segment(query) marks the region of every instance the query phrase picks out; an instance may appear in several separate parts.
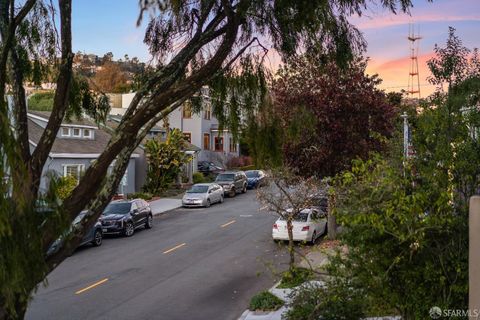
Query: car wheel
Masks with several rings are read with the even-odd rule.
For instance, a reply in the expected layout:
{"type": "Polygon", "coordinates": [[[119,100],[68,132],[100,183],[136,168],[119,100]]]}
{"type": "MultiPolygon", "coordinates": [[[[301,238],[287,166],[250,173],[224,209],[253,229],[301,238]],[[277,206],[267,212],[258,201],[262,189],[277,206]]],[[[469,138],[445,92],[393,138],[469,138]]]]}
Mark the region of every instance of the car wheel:
{"type": "Polygon", "coordinates": [[[147,220],[145,224],[145,229],[151,229],[153,226],[153,217],[152,215],[148,215],[147,220]]]}
{"type": "Polygon", "coordinates": [[[95,246],[100,246],[102,243],[103,239],[103,235],[101,230],[97,229],[94,233],[94,237],[92,241],[92,245],[95,246]]]}
{"type": "Polygon", "coordinates": [[[247,185],[246,184],[243,186],[242,193],[246,193],[247,191],[247,185]]]}
{"type": "Polygon", "coordinates": [[[235,197],[236,196],[236,192],[235,188],[232,188],[229,194],[230,197],[235,197]]]}
{"type": "Polygon", "coordinates": [[[221,194],[220,201],[218,202],[223,203],[224,201],[224,196],[222,195],[221,194]]]}
{"type": "Polygon", "coordinates": [[[312,235],[312,238],[310,243],[313,245],[314,243],[315,245],[316,235],[316,231],[314,231],[312,235]]]}
{"type": "Polygon", "coordinates": [[[211,202],[209,198],[208,200],[207,198],[206,205],[207,208],[211,206],[211,202]]]}
{"type": "Polygon", "coordinates": [[[134,233],[134,226],[132,222],[127,222],[125,226],[124,235],[127,237],[131,237],[134,233]]]}

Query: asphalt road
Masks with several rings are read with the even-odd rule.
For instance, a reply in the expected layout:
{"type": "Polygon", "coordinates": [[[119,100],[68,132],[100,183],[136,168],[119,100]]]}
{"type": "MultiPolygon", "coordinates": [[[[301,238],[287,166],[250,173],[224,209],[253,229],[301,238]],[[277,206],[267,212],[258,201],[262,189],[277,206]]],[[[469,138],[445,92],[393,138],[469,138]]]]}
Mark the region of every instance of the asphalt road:
{"type": "Polygon", "coordinates": [[[48,287],[41,286],[30,304],[26,315],[26,319],[153,319],[184,320],[237,319],[247,306],[250,298],[256,293],[273,285],[275,278],[271,270],[281,271],[287,268],[287,253],[271,241],[271,227],[276,217],[260,211],[253,192],[251,191],[206,209],[178,209],[155,218],[153,230],[138,230],[131,238],[113,237],[105,239],[101,247],[95,248],[87,247],[79,249],[48,276],[48,287]]]}

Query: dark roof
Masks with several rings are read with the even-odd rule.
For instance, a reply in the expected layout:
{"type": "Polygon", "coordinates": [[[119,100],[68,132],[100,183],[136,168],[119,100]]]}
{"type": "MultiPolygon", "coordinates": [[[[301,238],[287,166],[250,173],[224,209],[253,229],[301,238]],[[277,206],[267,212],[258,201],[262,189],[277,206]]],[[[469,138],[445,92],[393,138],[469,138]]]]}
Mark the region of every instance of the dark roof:
{"type": "MultiPolygon", "coordinates": [[[[94,135],[94,139],[57,138],[55,140],[50,152],[53,153],[86,154],[99,154],[104,151],[111,137],[105,130],[100,129],[96,129],[94,135]]],[[[34,144],[38,144],[44,129],[40,126],[30,119],[28,119],[28,124],[29,138],[34,144]]],[[[137,148],[134,153],[138,154],[143,152],[137,148]]],[[[85,119],[85,125],[93,125],[85,119]]]]}

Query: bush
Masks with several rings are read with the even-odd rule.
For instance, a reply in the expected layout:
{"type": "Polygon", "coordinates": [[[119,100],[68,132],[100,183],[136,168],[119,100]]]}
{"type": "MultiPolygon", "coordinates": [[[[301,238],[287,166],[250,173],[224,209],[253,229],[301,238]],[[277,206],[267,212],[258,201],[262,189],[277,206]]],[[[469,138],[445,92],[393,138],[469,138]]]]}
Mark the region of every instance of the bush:
{"type": "Polygon", "coordinates": [[[33,94],[28,100],[28,109],[30,110],[41,111],[51,111],[53,107],[54,92],[50,92],[41,92],[33,94]]]}
{"type": "Polygon", "coordinates": [[[193,182],[194,184],[198,183],[202,183],[206,182],[206,179],[204,175],[200,172],[197,172],[193,173],[193,182]]]}
{"type": "Polygon", "coordinates": [[[284,316],[286,320],[321,319],[327,320],[350,319],[354,320],[365,318],[365,311],[366,303],[363,292],[356,290],[349,286],[348,281],[332,281],[325,287],[314,284],[310,284],[292,292],[292,299],[288,306],[290,307],[284,316]]]}
{"type": "Polygon", "coordinates": [[[138,192],[136,193],[132,193],[127,195],[127,198],[130,199],[134,199],[139,198],[147,201],[152,199],[152,194],[144,192],[138,192]]]}
{"type": "Polygon", "coordinates": [[[278,288],[292,288],[302,284],[303,283],[313,278],[313,273],[310,269],[300,268],[293,268],[295,269],[285,271],[282,276],[281,282],[278,286],[278,288]]]}
{"type": "Polygon", "coordinates": [[[78,183],[77,179],[73,176],[69,175],[65,177],[60,177],[58,180],[58,188],[57,192],[58,196],[61,200],[65,200],[71,193],[78,183]]]}
{"type": "Polygon", "coordinates": [[[251,298],[249,309],[253,311],[274,311],[279,309],[284,303],[283,301],[271,293],[267,291],[262,291],[251,298]]]}
{"type": "Polygon", "coordinates": [[[240,156],[238,157],[234,157],[228,160],[226,165],[228,169],[229,168],[238,168],[242,167],[251,166],[253,163],[253,161],[251,157],[247,156],[240,156]]]}

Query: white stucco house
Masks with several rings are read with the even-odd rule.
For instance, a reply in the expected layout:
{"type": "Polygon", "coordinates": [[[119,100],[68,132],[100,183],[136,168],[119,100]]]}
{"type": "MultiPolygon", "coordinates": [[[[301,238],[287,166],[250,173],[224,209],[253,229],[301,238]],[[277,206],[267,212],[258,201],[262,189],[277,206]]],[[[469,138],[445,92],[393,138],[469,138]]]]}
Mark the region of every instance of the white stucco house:
{"type": "MultiPolygon", "coordinates": [[[[169,114],[168,119],[169,127],[178,129],[182,131],[189,142],[200,149],[198,153],[198,161],[210,161],[225,164],[228,159],[239,155],[239,144],[235,141],[231,132],[227,129],[219,130],[219,122],[213,114],[211,104],[210,106],[208,95],[204,94],[204,105],[202,110],[198,113],[193,112],[190,105],[186,103],[169,114]]],[[[122,94],[121,104],[121,108],[111,107],[110,115],[121,116],[125,113],[133,98],[135,93],[122,94]]],[[[162,128],[163,122],[157,124],[157,128],[162,128]]],[[[162,130],[159,130],[160,135],[162,130]]]]}

